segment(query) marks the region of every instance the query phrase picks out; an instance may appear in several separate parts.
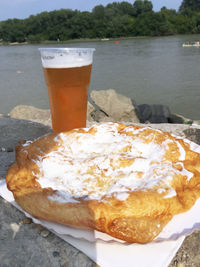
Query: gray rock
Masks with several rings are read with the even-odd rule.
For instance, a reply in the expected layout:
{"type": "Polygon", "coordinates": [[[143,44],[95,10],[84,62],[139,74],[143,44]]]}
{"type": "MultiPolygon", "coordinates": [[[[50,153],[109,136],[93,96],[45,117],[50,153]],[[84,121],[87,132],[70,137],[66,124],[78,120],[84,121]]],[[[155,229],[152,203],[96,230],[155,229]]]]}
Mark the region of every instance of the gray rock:
{"type": "Polygon", "coordinates": [[[87,120],[89,121],[93,121],[94,120],[92,114],[95,110],[94,106],[88,101],[87,112],[87,120]]]}
{"type": "Polygon", "coordinates": [[[137,116],[135,108],[132,104],[132,103],[131,99],[125,96],[118,94],[114,89],[110,89],[108,90],[92,91],[91,94],[91,98],[94,102],[100,109],[102,111],[109,117],[113,119],[112,120],[116,121],[131,122],[135,122],[135,123],[139,122],[139,120],[137,116]]]}
{"type": "Polygon", "coordinates": [[[141,123],[146,123],[144,122],[148,121],[152,114],[151,108],[150,105],[144,104],[140,104],[142,105],[138,105],[137,108],[137,113],[141,123]]]}
{"type": "Polygon", "coordinates": [[[18,141],[23,140],[32,140],[37,138],[50,132],[51,132],[51,128],[42,124],[37,123],[29,121],[16,119],[6,118],[2,117],[1,119],[0,117],[0,148],[5,148],[6,151],[14,149],[15,146],[18,141]]]}
{"type": "Polygon", "coordinates": [[[93,121],[98,122],[100,122],[110,120],[111,122],[111,119],[106,113],[101,110],[97,109],[98,110],[93,110],[92,114],[91,112],[91,116],[93,120],[93,121]]]}
{"type": "Polygon", "coordinates": [[[141,123],[147,123],[145,122],[154,123],[168,123],[169,115],[170,117],[170,112],[168,107],[163,105],[154,105],[142,104],[137,106],[138,117],[139,117],[141,123]]]}
{"type": "Polygon", "coordinates": [[[0,152],[0,179],[2,179],[2,177],[5,177],[8,169],[11,164],[15,161],[15,153],[14,151],[12,152],[0,152]]]}
{"type": "Polygon", "coordinates": [[[187,138],[192,141],[200,145],[200,129],[198,128],[189,128],[187,129],[186,129],[183,131],[186,137],[187,138]]]}
{"type": "Polygon", "coordinates": [[[29,120],[45,124],[50,126],[51,124],[51,119],[50,110],[48,109],[41,109],[31,106],[24,105],[20,105],[15,107],[10,111],[10,113],[9,114],[11,118],[13,118],[25,120],[29,120]]]}
{"type": "MultiPolygon", "coordinates": [[[[17,106],[10,111],[9,116],[12,118],[25,120],[29,120],[31,121],[40,123],[45,125],[51,127],[51,117],[50,110],[48,109],[40,109],[33,106],[22,105],[18,105],[20,106],[17,106]]],[[[89,121],[93,121],[93,116],[92,118],[91,114],[95,109],[93,105],[88,101],[87,112],[87,120],[89,121]]]]}
{"type": "Polygon", "coordinates": [[[187,124],[192,124],[193,122],[192,120],[184,117],[184,116],[177,114],[170,114],[168,121],[169,119],[169,123],[182,124],[180,123],[187,124]]]}
{"type": "Polygon", "coordinates": [[[187,236],[178,252],[177,253],[169,266],[170,267],[190,267],[194,266],[195,267],[199,267],[200,265],[200,231],[195,231],[195,232],[188,236],[187,236]]]}

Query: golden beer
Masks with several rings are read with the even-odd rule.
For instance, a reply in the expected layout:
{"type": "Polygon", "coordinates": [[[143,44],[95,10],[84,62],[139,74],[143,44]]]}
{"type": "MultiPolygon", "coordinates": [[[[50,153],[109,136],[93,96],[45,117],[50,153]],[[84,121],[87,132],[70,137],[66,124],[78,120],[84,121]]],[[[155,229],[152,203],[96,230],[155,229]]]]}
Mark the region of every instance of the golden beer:
{"type": "Polygon", "coordinates": [[[41,48],[40,50],[45,79],[47,84],[51,114],[53,131],[56,132],[68,131],[75,128],[86,127],[88,92],[88,88],[90,81],[93,56],[93,51],[96,49],[88,48],[41,48]]]}
{"type": "Polygon", "coordinates": [[[88,88],[90,81],[92,65],[91,64],[87,66],[67,68],[44,68],[44,72],[45,78],[48,88],[49,99],[51,112],[52,122],[52,127],[55,132],[67,131],[73,129],[73,128],[86,127],[87,106],[88,96],[88,88]]]}

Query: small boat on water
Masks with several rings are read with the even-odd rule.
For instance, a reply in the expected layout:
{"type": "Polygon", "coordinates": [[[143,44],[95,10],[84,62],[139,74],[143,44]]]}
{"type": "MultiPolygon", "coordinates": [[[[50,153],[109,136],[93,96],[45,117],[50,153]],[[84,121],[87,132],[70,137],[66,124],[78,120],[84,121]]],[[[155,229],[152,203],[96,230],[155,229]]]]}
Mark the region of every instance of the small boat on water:
{"type": "Polygon", "coordinates": [[[189,42],[183,43],[183,45],[181,46],[186,47],[200,47],[200,42],[198,41],[194,42],[189,42]]]}

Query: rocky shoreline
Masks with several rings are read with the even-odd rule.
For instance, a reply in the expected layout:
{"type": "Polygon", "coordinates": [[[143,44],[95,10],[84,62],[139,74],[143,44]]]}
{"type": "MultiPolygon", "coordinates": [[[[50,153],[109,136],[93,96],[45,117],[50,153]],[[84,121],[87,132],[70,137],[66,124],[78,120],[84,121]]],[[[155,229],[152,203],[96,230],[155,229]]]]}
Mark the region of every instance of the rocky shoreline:
{"type": "MultiPolygon", "coordinates": [[[[108,121],[117,122],[150,123],[166,123],[179,124],[200,125],[200,121],[195,120],[195,121],[184,117],[178,114],[171,113],[169,107],[162,105],[153,105],[145,104],[137,105],[132,99],[125,96],[117,93],[114,89],[107,89],[109,90],[92,91],[89,97],[87,115],[87,119],[88,125],[95,122],[104,122],[108,121]]],[[[49,109],[41,109],[31,106],[24,105],[20,105],[15,107],[7,114],[1,114],[0,117],[8,117],[18,119],[29,120],[43,124],[51,127],[51,118],[49,109]]]]}

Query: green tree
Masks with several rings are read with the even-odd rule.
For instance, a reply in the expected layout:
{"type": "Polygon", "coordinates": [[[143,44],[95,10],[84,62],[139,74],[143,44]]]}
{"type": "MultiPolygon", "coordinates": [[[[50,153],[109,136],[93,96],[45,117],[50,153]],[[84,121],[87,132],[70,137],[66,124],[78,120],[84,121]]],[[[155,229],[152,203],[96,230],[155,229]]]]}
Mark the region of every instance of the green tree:
{"type": "Polygon", "coordinates": [[[165,22],[161,25],[161,29],[162,35],[169,35],[176,34],[177,32],[177,30],[175,26],[177,17],[178,15],[176,11],[177,10],[172,9],[168,9],[165,7],[163,7],[159,13],[160,13],[164,16],[164,20],[165,22]]]}
{"type": "Polygon", "coordinates": [[[121,15],[126,15],[133,16],[134,14],[134,9],[133,5],[127,2],[124,1],[120,3],[119,4],[118,9],[120,14],[121,12],[121,15]]]}
{"type": "Polygon", "coordinates": [[[136,16],[140,15],[141,14],[152,11],[153,7],[152,2],[147,0],[136,0],[133,5],[134,10],[133,14],[136,16]]]}
{"type": "Polygon", "coordinates": [[[98,19],[103,20],[104,18],[104,11],[105,9],[103,5],[97,5],[99,6],[95,6],[92,11],[94,19],[97,19],[100,20],[98,19]]]}
{"type": "Polygon", "coordinates": [[[200,11],[200,0],[183,0],[179,9],[180,12],[186,14],[191,14],[191,12],[196,12],[200,11]]]}
{"type": "Polygon", "coordinates": [[[0,34],[0,39],[3,39],[3,41],[8,42],[23,42],[27,39],[26,38],[25,24],[23,20],[15,19],[9,19],[1,23],[0,34]]]}
{"type": "Polygon", "coordinates": [[[154,12],[152,2],[148,0],[135,0],[133,4],[125,1],[121,2],[116,2],[110,3],[104,7],[103,5],[98,5],[93,8],[92,12],[83,12],[76,10],[64,9],[56,10],[49,12],[43,12],[37,15],[32,15],[26,19],[22,20],[16,19],[11,19],[0,22],[0,40],[4,42],[23,42],[27,40],[29,42],[41,42],[45,40],[62,41],[81,38],[95,38],[137,36],[159,36],[175,34],[196,33],[200,33],[200,0],[183,0],[178,13],[175,10],[164,7],[158,12],[154,12]]]}
{"type": "Polygon", "coordinates": [[[193,15],[194,25],[195,25],[192,30],[192,33],[197,34],[199,34],[200,32],[200,12],[196,13],[195,13],[194,17],[193,15]]]}
{"type": "Polygon", "coordinates": [[[157,36],[166,35],[166,31],[167,31],[169,26],[165,18],[162,13],[158,13],[150,12],[147,14],[142,14],[138,17],[137,18],[135,22],[135,26],[134,31],[135,31],[135,35],[139,36],[143,35],[148,36],[157,36]]]}
{"type": "Polygon", "coordinates": [[[185,17],[184,15],[181,15],[177,16],[175,23],[175,26],[177,33],[182,34],[187,34],[191,33],[193,28],[195,27],[194,22],[190,17],[185,17]]]}

